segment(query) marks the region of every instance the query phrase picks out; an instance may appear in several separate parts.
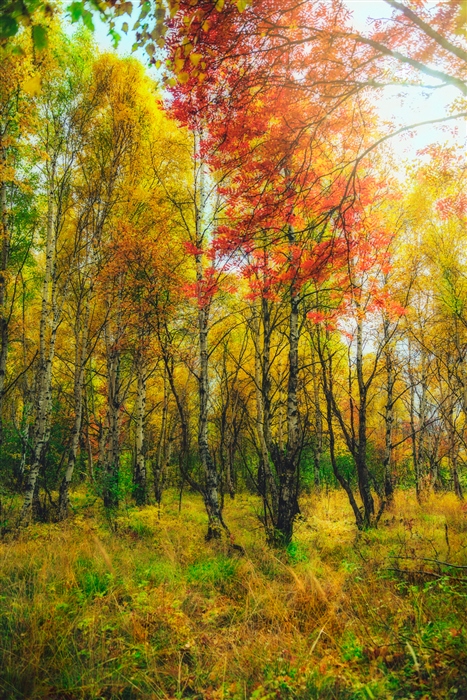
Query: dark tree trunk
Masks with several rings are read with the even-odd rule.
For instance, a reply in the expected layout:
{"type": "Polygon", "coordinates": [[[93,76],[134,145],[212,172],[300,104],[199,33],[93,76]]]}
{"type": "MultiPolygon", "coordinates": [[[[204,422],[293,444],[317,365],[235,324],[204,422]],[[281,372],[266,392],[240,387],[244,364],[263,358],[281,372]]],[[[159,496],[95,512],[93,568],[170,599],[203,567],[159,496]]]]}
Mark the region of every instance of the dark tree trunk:
{"type": "MultiPolygon", "coordinates": [[[[289,343],[288,381],[287,394],[287,442],[285,454],[279,458],[279,493],[276,529],[276,540],[279,544],[286,545],[290,543],[293,533],[293,525],[295,517],[299,511],[297,496],[298,464],[300,453],[299,417],[298,406],[298,377],[299,369],[298,356],[299,334],[299,303],[298,294],[295,288],[295,282],[293,280],[290,291],[289,343]]],[[[295,241],[295,237],[291,226],[289,232],[289,241],[292,245],[295,241]]]]}

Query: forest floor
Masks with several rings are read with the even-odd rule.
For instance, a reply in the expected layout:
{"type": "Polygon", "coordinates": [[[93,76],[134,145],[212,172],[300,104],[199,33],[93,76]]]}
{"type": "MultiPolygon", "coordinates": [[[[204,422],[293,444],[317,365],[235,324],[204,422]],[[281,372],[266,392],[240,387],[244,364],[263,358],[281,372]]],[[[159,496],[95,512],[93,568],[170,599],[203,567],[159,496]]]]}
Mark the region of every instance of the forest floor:
{"type": "Polygon", "coordinates": [[[127,700],[146,698],[226,700],[424,698],[467,698],[467,507],[450,495],[433,496],[420,508],[411,492],[398,492],[394,509],[384,515],[378,529],[358,534],[343,494],[334,491],[304,498],[294,542],[285,553],[267,548],[253,497],[239,495],[233,502],[226,502],[225,518],[245,555],[226,544],[205,543],[206,518],[198,496],[185,496],[179,513],[176,493],[167,493],[160,514],[156,507],[126,508],[110,523],[84,493],[74,495],[74,516],[65,524],[36,525],[0,544],[0,698],[43,698],[61,700],[112,698],[127,700]]]}

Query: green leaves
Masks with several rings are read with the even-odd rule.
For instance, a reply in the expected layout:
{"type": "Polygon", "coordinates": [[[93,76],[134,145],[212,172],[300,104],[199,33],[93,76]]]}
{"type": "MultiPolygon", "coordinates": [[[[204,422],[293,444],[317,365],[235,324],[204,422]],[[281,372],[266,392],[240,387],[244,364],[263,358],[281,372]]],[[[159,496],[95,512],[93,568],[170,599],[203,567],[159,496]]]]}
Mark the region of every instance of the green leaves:
{"type": "Polygon", "coordinates": [[[6,42],[13,37],[19,32],[21,26],[27,27],[31,26],[31,34],[34,45],[37,50],[41,50],[47,46],[47,29],[42,20],[53,15],[53,7],[48,3],[41,0],[11,0],[13,1],[3,3],[0,19],[0,42],[6,42]]]}
{"type": "Polygon", "coordinates": [[[40,50],[44,49],[47,45],[47,29],[42,25],[34,25],[31,30],[33,42],[36,49],[40,50]]]}
{"type": "Polygon", "coordinates": [[[5,15],[0,18],[0,40],[4,40],[9,38],[15,35],[18,31],[18,22],[11,16],[5,15]]]}
{"type": "Polygon", "coordinates": [[[121,39],[121,37],[118,32],[114,29],[110,28],[108,33],[109,35],[112,39],[112,43],[115,49],[116,48],[117,48],[119,43],[121,39]]]}
{"type": "Polygon", "coordinates": [[[83,2],[73,2],[67,9],[69,13],[72,22],[77,22],[82,16],[84,10],[84,6],[83,2]]]}
{"type": "Polygon", "coordinates": [[[91,12],[85,8],[85,2],[81,1],[76,1],[70,4],[67,9],[70,15],[71,21],[74,22],[81,20],[86,27],[92,31],[94,31],[94,25],[91,12]]]}

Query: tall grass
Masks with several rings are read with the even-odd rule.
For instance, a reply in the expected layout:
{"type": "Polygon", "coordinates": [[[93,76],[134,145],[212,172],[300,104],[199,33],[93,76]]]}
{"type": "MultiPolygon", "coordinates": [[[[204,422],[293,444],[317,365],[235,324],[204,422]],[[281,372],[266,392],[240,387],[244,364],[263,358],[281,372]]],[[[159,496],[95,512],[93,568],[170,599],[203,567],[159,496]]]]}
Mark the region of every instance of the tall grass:
{"type": "Polygon", "coordinates": [[[65,525],[37,525],[0,545],[1,645],[0,697],[5,698],[91,699],[104,698],[196,698],[210,700],[280,699],[467,698],[467,569],[450,567],[438,562],[467,565],[467,510],[451,496],[434,496],[420,507],[411,493],[399,493],[394,510],[386,515],[378,530],[358,534],[342,494],[332,492],[307,498],[294,542],[285,553],[267,549],[255,512],[255,500],[246,496],[227,506],[226,518],[246,554],[242,557],[225,543],[215,545],[204,542],[204,517],[201,503],[194,495],[186,498],[181,513],[170,496],[160,515],[155,507],[129,510],[110,526],[99,511],[77,507],[77,515],[65,525]]]}

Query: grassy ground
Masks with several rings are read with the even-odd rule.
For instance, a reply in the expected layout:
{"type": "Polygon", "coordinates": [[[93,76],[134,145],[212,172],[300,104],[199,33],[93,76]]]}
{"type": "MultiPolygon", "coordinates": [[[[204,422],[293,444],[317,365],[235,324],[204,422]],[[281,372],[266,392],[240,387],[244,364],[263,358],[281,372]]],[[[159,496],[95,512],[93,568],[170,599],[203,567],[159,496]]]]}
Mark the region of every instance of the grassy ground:
{"type": "Polygon", "coordinates": [[[297,524],[295,541],[285,554],[267,549],[255,510],[255,499],[241,496],[226,505],[226,518],[245,556],[224,545],[214,545],[204,542],[205,518],[199,498],[187,496],[179,515],[175,495],[168,494],[160,516],[154,507],[127,510],[111,525],[81,496],[76,497],[74,518],[66,525],[37,525],[0,546],[1,639],[0,694],[2,698],[94,699],[101,698],[194,698],[210,700],[266,700],[279,699],[467,698],[467,569],[448,567],[427,559],[467,565],[467,508],[448,495],[433,497],[420,508],[411,493],[398,493],[395,509],[387,514],[376,531],[357,534],[343,494],[333,492],[304,500],[303,517],[297,524]]]}

